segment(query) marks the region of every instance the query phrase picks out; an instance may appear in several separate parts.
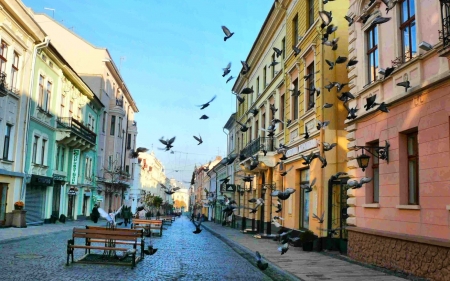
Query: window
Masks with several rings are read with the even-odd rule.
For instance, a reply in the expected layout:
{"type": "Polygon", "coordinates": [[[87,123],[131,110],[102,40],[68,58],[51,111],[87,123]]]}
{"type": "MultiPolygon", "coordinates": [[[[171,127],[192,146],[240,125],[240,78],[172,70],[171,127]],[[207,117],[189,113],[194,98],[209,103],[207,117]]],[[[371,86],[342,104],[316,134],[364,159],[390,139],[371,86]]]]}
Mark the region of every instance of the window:
{"type": "Polygon", "coordinates": [[[128,174],[129,172],[129,165],[126,165],[125,168],[125,170],[128,174]]]}
{"type": "Polygon", "coordinates": [[[7,123],[6,127],[4,143],[3,154],[3,158],[4,160],[8,160],[9,152],[10,143],[11,131],[12,125],[8,124],[7,123]]]}
{"type": "Polygon", "coordinates": [[[47,140],[45,139],[43,139],[42,142],[41,160],[41,165],[44,165],[45,161],[45,157],[46,147],[47,140]]]}
{"type": "Polygon", "coordinates": [[[46,92],[47,90],[46,96],[46,100],[45,109],[48,113],[50,111],[51,99],[51,94],[52,84],[51,82],[47,82],[47,87],[46,92]]]}
{"type": "Polygon", "coordinates": [[[266,66],[264,66],[263,71],[263,87],[261,88],[265,89],[267,85],[267,71],[266,66]]]}
{"type": "Polygon", "coordinates": [[[293,24],[293,28],[292,41],[294,46],[296,46],[298,42],[298,37],[299,33],[298,28],[298,13],[294,18],[292,24],[293,24]]]}
{"type": "Polygon", "coordinates": [[[309,8],[308,17],[308,27],[311,27],[313,25],[314,21],[314,0],[308,0],[308,10],[309,8]]]}
{"type": "Polygon", "coordinates": [[[39,84],[38,103],[38,107],[42,108],[43,110],[44,102],[44,79],[45,79],[43,75],[40,75],[39,78],[39,84]]]}
{"type": "MultiPolygon", "coordinates": [[[[272,65],[271,70],[272,80],[275,76],[275,66],[273,66],[272,65]]],[[[275,52],[272,56],[272,61],[275,61],[276,60],[275,56],[275,52]]]]}
{"type": "Polygon", "coordinates": [[[69,117],[71,117],[72,119],[73,115],[73,101],[70,101],[69,106],[69,117]]]}
{"type": "MultiPolygon", "coordinates": [[[[298,118],[299,109],[298,107],[299,99],[298,95],[294,95],[296,96],[291,96],[292,100],[292,107],[291,105],[292,111],[292,120],[297,120],[298,118]]],[[[298,91],[298,78],[293,81],[294,89],[294,93],[297,93],[298,91]]]]}
{"type": "Polygon", "coordinates": [[[370,188],[372,194],[368,194],[369,198],[370,196],[372,197],[370,201],[372,201],[369,203],[379,203],[379,165],[378,152],[374,147],[380,146],[379,145],[379,144],[378,140],[368,144],[368,146],[371,146],[370,151],[373,155],[371,156],[370,163],[372,169],[371,174],[367,175],[367,176],[372,178],[372,180],[367,186],[369,187],[366,192],[370,192],[369,190],[370,188]]]}
{"type": "Polygon", "coordinates": [[[5,72],[6,68],[6,63],[7,61],[6,56],[7,58],[7,53],[8,45],[3,41],[1,41],[0,52],[0,68],[1,72],[5,72]]]}
{"type": "Polygon", "coordinates": [[[32,163],[37,163],[37,147],[39,139],[39,137],[38,136],[34,136],[33,146],[32,155],[32,163]]]}
{"type": "Polygon", "coordinates": [[[62,146],[61,149],[61,158],[60,167],[60,171],[64,171],[65,161],[65,151],[66,151],[65,147],[62,146]]]}
{"type": "Polygon", "coordinates": [[[119,137],[123,136],[121,135],[122,131],[122,119],[123,121],[122,117],[119,117],[118,128],[118,135],[119,137]]]}
{"type": "Polygon", "coordinates": [[[105,110],[103,113],[102,128],[102,132],[105,133],[106,129],[106,120],[107,114],[105,110]]]}
{"type": "MultiPolygon", "coordinates": [[[[303,190],[301,198],[302,205],[301,208],[301,217],[300,215],[301,220],[300,225],[304,228],[309,228],[309,205],[310,201],[309,196],[310,198],[309,193],[306,193],[306,190],[303,190]]],[[[309,169],[304,169],[300,171],[300,184],[309,184],[310,176],[310,174],[309,169]]]]}
{"type": "Polygon", "coordinates": [[[377,79],[378,67],[378,28],[376,24],[375,26],[370,29],[366,32],[367,38],[367,58],[368,62],[367,67],[368,67],[367,71],[368,75],[368,84],[376,80],[377,79]]]}
{"type": "Polygon", "coordinates": [[[127,134],[127,149],[131,149],[131,134],[127,134]]]}
{"type": "Polygon", "coordinates": [[[252,128],[253,127],[249,126],[248,133],[248,142],[251,142],[252,140],[252,128]]]}
{"type": "Polygon", "coordinates": [[[95,131],[95,120],[92,116],[91,121],[91,129],[94,133],[95,131]]]}
{"type": "Polygon", "coordinates": [[[85,160],[85,177],[87,178],[89,177],[88,173],[89,167],[89,158],[86,157],[85,160]]]}
{"type": "Polygon", "coordinates": [[[60,117],[64,117],[65,111],[65,95],[62,95],[61,97],[60,112],[60,117]]]}
{"type": "Polygon", "coordinates": [[[77,115],[77,119],[81,122],[82,121],[81,116],[82,118],[82,112],[81,107],[78,107],[77,115]]]}
{"type": "Polygon", "coordinates": [[[418,146],[418,141],[417,137],[419,133],[415,132],[407,135],[407,144],[408,166],[408,204],[417,205],[419,204],[419,179],[418,177],[419,173],[419,169],[418,165],[419,161],[418,146]]]}
{"type": "Polygon", "coordinates": [[[259,88],[260,90],[259,86],[260,82],[259,84],[259,75],[256,80],[256,89],[258,97],[260,93],[259,88]]]}
{"type": "Polygon", "coordinates": [[[92,118],[90,114],[88,116],[88,129],[91,130],[91,120],[92,118]]]}
{"type": "Polygon", "coordinates": [[[113,157],[111,154],[108,158],[108,170],[112,170],[113,162],[113,157]]]}
{"type": "MultiPolygon", "coordinates": [[[[315,80],[314,73],[315,71],[314,66],[314,62],[312,62],[307,68],[307,73],[313,75],[307,80],[308,82],[308,88],[310,89],[314,89],[315,87],[315,80]]],[[[315,97],[314,95],[315,91],[306,91],[308,92],[307,99],[307,110],[314,108],[315,102],[315,97]]]]}
{"type": "Polygon", "coordinates": [[[415,5],[414,0],[402,0],[400,8],[401,12],[400,11],[401,16],[400,17],[401,21],[400,28],[402,35],[401,34],[402,44],[402,55],[405,62],[408,61],[417,55],[416,33],[415,10],[415,5]]]}
{"type": "Polygon", "coordinates": [[[282,42],[282,59],[285,59],[285,52],[286,46],[285,48],[286,43],[285,41],[285,37],[283,37],[282,42]]]}
{"type": "Polygon", "coordinates": [[[61,146],[57,145],[56,154],[55,169],[56,170],[60,169],[59,168],[60,158],[60,147],[61,146]]]}
{"type": "Polygon", "coordinates": [[[111,116],[111,122],[110,135],[115,135],[115,124],[116,118],[115,116],[111,116]]]}
{"type": "Polygon", "coordinates": [[[280,111],[279,115],[280,114],[279,118],[282,122],[281,124],[281,128],[283,131],[284,127],[284,113],[285,99],[285,95],[283,95],[285,94],[281,95],[280,100],[280,111]]]}
{"type": "Polygon", "coordinates": [[[261,121],[262,128],[267,129],[266,126],[266,121],[265,123],[266,117],[265,111],[262,115],[262,121],[261,119],[262,123],[261,121]]]}
{"type": "Polygon", "coordinates": [[[10,82],[11,86],[11,89],[16,89],[18,72],[19,70],[19,56],[15,51],[11,70],[11,78],[10,82]]]}
{"type": "Polygon", "coordinates": [[[260,133],[259,120],[256,120],[255,123],[255,138],[258,138],[260,133]]]}

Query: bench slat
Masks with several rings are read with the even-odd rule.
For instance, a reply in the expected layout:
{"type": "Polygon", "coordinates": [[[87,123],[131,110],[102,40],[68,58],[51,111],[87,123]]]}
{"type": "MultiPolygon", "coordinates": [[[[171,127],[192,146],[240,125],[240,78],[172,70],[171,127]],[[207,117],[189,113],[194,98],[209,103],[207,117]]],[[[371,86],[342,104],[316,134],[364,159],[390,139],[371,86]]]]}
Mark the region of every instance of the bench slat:
{"type": "Polygon", "coordinates": [[[127,251],[131,249],[127,248],[124,248],[108,247],[93,246],[77,245],[69,245],[70,248],[77,248],[90,249],[107,250],[123,251],[127,251]]]}
{"type": "Polygon", "coordinates": [[[73,237],[76,238],[96,238],[112,240],[118,240],[133,241],[137,241],[138,237],[139,238],[141,237],[130,236],[106,235],[99,233],[90,233],[86,234],[80,233],[73,233],[73,237]]]}

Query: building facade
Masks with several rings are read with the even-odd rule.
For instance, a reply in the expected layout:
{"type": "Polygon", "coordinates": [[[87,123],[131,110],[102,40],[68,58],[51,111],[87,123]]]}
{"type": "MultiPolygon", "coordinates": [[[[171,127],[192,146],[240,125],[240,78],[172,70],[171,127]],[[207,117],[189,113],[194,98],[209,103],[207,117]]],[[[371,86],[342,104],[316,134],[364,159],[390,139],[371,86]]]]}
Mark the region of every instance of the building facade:
{"type": "Polygon", "coordinates": [[[62,213],[70,219],[77,219],[78,215],[89,216],[92,205],[92,190],[95,186],[95,181],[93,177],[96,164],[97,136],[98,121],[103,105],[90,89],[51,44],[47,47],[41,50],[36,59],[30,107],[29,125],[27,134],[28,143],[26,153],[26,174],[30,176],[26,187],[25,200],[27,214],[26,218],[28,224],[41,223],[52,216],[57,220],[62,213]]]}
{"type": "Polygon", "coordinates": [[[27,110],[30,99],[30,85],[36,53],[48,43],[45,34],[27,12],[25,6],[19,1],[6,0],[1,2],[0,19],[1,24],[0,33],[0,134],[0,152],[2,156],[0,163],[0,224],[5,224],[8,215],[14,208],[14,203],[20,200],[24,201],[26,180],[25,173],[25,158],[27,110]]]}
{"type": "Polygon", "coordinates": [[[97,199],[101,207],[107,210],[115,210],[121,206],[133,183],[134,167],[138,160],[129,158],[130,151],[136,148],[137,126],[133,115],[139,111],[119,71],[107,49],[96,47],[44,14],[34,14],[34,19],[40,23],[41,28],[49,35],[53,43],[58,50],[67,60],[105,106],[103,113],[99,121],[100,128],[98,136],[99,149],[97,151],[98,164],[95,173],[95,178],[97,182],[97,192],[101,194],[97,199]]]}
{"type": "Polygon", "coordinates": [[[189,202],[189,189],[183,187],[175,192],[173,196],[173,204],[176,212],[188,212],[190,211],[189,202]]]}
{"type": "Polygon", "coordinates": [[[348,255],[357,260],[435,280],[449,280],[449,262],[443,262],[441,257],[448,256],[450,235],[449,220],[450,201],[449,176],[449,119],[450,113],[449,72],[450,37],[448,26],[450,11],[450,5],[444,1],[398,1],[395,7],[388,14],[391,20],[381,25],[371,26],[370,22],[377,15],[385,15],[385,5],[378,1],[369,6],[367,1],[351,0],[348,15],[358,20],[349,29],[350,57],[356,57],[359,63],[348,75],[352,86],[351,92],[357,98],[349,103],[360,108],[357,119],[347,123],[347,138],[349,142],[348,167],[358,179],[365,176],[373,178],[372,182],[360,188],[348,192],[348,224],[355,226],[349,229],[348,255]],[[359,149],[354,149],[355,145],[373,147],[371,153],[365,152],[371,158],[364,172],[356,161],[364,153],[359,149]],[[385,103],[389,109],[388,113],[381,112],[375,108],[367,111],[362,108],[374,96],[377,103],[385,103]],[[389,157],[377,157],[378,147],[382,147],[389,157]],[[411,84],[409,89],[396,84],[407,81],[411,84]],[[372,14],[365,24],[359,19],[372,14]]]}

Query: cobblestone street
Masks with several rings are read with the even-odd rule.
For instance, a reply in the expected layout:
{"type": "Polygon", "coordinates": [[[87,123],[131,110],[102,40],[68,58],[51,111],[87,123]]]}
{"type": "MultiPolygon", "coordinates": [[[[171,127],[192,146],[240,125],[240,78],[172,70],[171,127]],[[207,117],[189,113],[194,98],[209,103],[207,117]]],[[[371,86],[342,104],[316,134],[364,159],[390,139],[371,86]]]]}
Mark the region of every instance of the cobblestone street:
{"type": "MultiPolygon", "coordinates": [[[[40,235],[28,236],[13,240],[4,240],[0,242],[0,252],[3,257],[0,261],[0,280],[6,280],[104,280],[273,280],[205,229],[198,235],[191,233],[195,228],[187,218],[182,217],[177,219],[171,226],[166,226],[162,238],[152,238],[153,246],[159,250],[154,256],[147,256],[133,269],[125,266],[74,264],[66,267],[66,244],[72,233],[69,227],[62,231],[40,235]]],[[[81,248],[75,251],[75,259],[80,258],[84,252],[81,248]]],[[[44,225],[27,228],[31,231],[35,231],[39,227],[44,228],[48,226],[44,225]]],[[[15,229],[0,230],[0,237],[3,231],[14,231],[15,229]]],[[[104,225],[105,221],[101,221],[100,225],[104,225]]]]}

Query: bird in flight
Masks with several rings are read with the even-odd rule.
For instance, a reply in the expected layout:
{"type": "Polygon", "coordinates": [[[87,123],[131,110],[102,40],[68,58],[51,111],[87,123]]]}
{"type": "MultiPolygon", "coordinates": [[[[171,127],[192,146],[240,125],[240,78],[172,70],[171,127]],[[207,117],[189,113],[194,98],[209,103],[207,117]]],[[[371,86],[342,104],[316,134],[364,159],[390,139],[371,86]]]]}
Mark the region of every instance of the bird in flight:
{"type": "Polygon", "coordinates": [[[224,41],[228,41],[226,40],[230,38],[234,35],[234,32],[230,32],[230,31],[226,26],[222,26],[222,29],[225,34],[224,41]]]}
{"type": "Polygon", "coordinates": [[[201,137],[199,134],[199,137],[195,136],[192,137],[197,140],[199,142],[198,145],[202,144],[203,142],[201,137]]]}
{"type": "Polygon", "coordinates": [[[148,150],[148,149],[143,147],[139,147],[135,150],[132,150],[130,154],[130,157],[132,158],[136,158],[140,155],[138,154],[142,152],[147,152],[148,150]]]}
{"type": "Polygon", "coordinates": [[[206,103],[201,105],[196,105],[198,106],[202,107],[200,108],[201,110],[209,106],[211,102],[215,100],[216,96],[216,94],[211,100],[206,103]]]}

